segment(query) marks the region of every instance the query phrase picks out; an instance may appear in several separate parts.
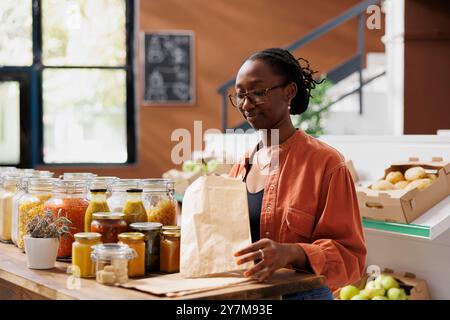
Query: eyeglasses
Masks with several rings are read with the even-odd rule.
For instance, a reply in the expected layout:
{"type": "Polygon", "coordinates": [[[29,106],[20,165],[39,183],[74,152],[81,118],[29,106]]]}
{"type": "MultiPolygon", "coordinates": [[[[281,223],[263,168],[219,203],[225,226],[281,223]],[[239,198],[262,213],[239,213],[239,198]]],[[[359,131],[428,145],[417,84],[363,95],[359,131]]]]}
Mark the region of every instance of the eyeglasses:
{"type": "Polygon", "coordinates": [[[245,98],[248,98],[253,105],[259,105],[265,103],[267,100],[267,95],[269,91],[278,88],[286,86],[288,84],[281,84],[276,86],[268,88],[262,89],[257,89],[246,92],[238,92],[228,95],[231,103],[234,107],[238,108],[242,107],[245,101],[245,98]]]}

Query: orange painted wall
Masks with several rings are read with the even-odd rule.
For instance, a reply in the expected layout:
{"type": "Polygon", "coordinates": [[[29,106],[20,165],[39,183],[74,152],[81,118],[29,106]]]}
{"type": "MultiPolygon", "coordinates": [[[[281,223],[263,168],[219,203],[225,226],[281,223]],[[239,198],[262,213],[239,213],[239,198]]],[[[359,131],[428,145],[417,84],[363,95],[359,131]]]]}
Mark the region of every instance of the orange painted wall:
{"type": "Polygon", "coordinates": [[[437,129],[450,129],[450,92],[449,87],[450,61],[450,2],[446,0],[436,0],[432,1],[420,0],[405,1],[405,62],[404,95],[405,106],[404,119],[404,134],[436,134],[437,129]]]}
{"type": "MultiPolygon", "coordinates": [[[[121,177],[159,177],[163,172],[175,166],[171,163],[170,153],[175,143],[170,140],[172,131],[177,128],[193,129],[193,120],[203,120],[203,130],[210,128],[221,128],[220,97],[217,93],[217,87],[234,76],[243,60],[253,52],[268,47],[286,46],[359,2],[358,0],[322,1],[292,0],[216,0],[212,1],[200,0],[140,0],[138,28],[140,32],[167,30],[192,30],[195,34],[196,105],[192,106],[170,106],[158,107],[137,105],[138,125],[138,164],[126,166],[91,167],[87,166],[75,168],[63,167],[46,167],[58,173],[76,171],[88,171],[103,175],[113,175],[121,177]]],[[[356,18],[337,29],[322,39],[295,52],[295,56],[301,56],[309,60],[314,69],[324,72],[344,61],[356,52],[357,21],[356,18]]],[[[366,51],[384,51],[384,46],[379,39],[385,30],[366,30],[366,51]]],[[[229,107],[229,127],[239,124],[242,120],[238,112],[229,107]]],[[[137,86],[141,98],[141,80],[137,86]]]]}

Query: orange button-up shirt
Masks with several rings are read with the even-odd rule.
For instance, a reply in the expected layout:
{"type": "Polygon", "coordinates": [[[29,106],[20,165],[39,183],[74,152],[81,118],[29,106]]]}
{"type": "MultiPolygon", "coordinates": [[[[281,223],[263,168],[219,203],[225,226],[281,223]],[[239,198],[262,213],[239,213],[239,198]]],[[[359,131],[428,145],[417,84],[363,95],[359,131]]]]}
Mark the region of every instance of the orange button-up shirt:
{"type": "MultiPolygon", "coordinates": [[[[278,151],[273,157],[278,156],[278,166],[273,166],[266,181],[261,210],[260,238],[268,238],[281,243],[296,243],[302,247],[308,258],[310,266],[315,274],[326,276],[328,285],[333,290],[359,280],[365,272],[366,247],[354,184],[350,173],[341,154],[333,148],[298,129],[295,134],[279,146],[278,151]]],[[[250,154],[246,153],[241,161],[233,167],[230,173],[230,177],[244,177],[248,169],[250,154]]]]}

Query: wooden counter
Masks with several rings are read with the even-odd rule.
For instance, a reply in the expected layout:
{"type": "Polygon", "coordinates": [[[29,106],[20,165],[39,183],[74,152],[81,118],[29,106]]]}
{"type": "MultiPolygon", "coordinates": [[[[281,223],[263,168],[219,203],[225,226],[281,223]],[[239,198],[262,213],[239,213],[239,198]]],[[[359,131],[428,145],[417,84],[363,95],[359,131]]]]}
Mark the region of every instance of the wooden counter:
{"type": "Polygon", "coordinates": [[[325,277],[299,273],[286,269],[279,270],[265,283],[247,283],[221,289],[217,289],[176,298],[161,297],[134,290],[117,287],[112,287],[99,284],[94,279],[81,279],[81,289],[69,289],[67,283],[69,276],[66,271],[69,264],[57,262],[56,267],[50,270],[35,270],[27,268],[25,254],[12,245],[0,243],[0,300],[5,299],[123,299],[129,300],[138,299],[236,299],[240,300],[247,299],[261,299],[279,296],[285,294],[304,291],[323,286],[325,277]]]}

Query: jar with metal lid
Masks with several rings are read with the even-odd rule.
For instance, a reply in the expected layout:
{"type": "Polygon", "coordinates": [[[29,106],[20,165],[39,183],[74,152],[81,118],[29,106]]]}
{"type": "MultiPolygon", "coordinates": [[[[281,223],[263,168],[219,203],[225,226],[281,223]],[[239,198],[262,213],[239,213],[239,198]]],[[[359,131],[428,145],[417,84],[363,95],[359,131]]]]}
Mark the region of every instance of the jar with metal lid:
{"type": "Polygon", "coordinates": [[[107,189],[91,189],[90,192],[91,197],[90,198],[88,207],[85,214],[85,225],[84,232],[90,232],[92,218],[92,214],[98,212],[111,212],[107,203],[106,193],[107,189]]]}
{"type": "Polygon", "coordinates": [[[177,225],[177,203],[174,197],[174,181],[169,179],[142,179],[143,195],[143,199],[147,212],[149,222],[160,222],[163,226],[170,225],[177,225]]]}
{"type": "Polygon", "coordinates": [[[102,243],[101,238],[101,234],[92,232],[82,232],[74,234],[75,241],[72,245],[72,275],[74,276],[86,278],[91,278],[95,277],[95,266],[91,259],[92,247],[102,243]]]}
{"type": "Polygon", "coordinates": [[[129,261],[128,268],[128,277],[139,277],[145,275],[145,243],[144,241],[145,237],[143,233],[137,232],[129,232],[125,233],[122,233],[118,235],[119,240],[119,244],[127,244],[130,248],[134,249],[137,255],[135,259],[129,261]]]}
{"type": "Polygon", "coordinates": [[[111,212],[122,212],[127,198],[127,190],[132,189],[140,189],[140,179],[119,179],[112,183],[111,188],[111,195],[107,201],[111,212]]]}
{"type": "Polygon", "coordinates": [[[11,243],[12,219],[12,200],[17,188],[17,181],[21,176],[14,174],[8,174],[2,177],[2,182],[3,180],[2,187],[0,193],[0,241],[7,243],[11,243]]]}
{"type": "Polygon", "coordinates": [[[101,244],[93,246],[92,250],[91,259],[95,263],[96,281],[99,283],[107,285],[114,285],[123,284],[128,281],[128,263],[137,257],[137,255],[135,251],[127,245],[121,244],[110,244],[101,244]]]}
{"type": "Polygon", "coordinates": [[[68,235],[61,237],[58,252],[58,256],[59,260],[70,260],[72,251],[73,235],[80,232],[84,232],[84,221],[86,210],[89,204],[88,200],[86,199],[87,181],[83,180],[60,180],[55,182],[53,188],[52,197],[44,203],[44,210],[51,210],[54,216],[56,217],[60,214],[71,220],[70,229],[70,235],[68,235]]]}
{"type": "Polygon", "coordinates": [[[53,188],[53,184],[58,180],[53,178],[29,178],[26,183],[27,192],[20,198],[18,206],[18,229],[17,246],[24,251],[25,246],[24,242],[24,238],[26,234],[26,228],[28,223],[35,217],[39,215],[42,216],[44,212],[43,208],[46,201],[51,198],[51,193],[53,188]]]}
{"type": "Polygon", "coordinates": [[[92,215],[93,219],[91,223],[91,232],[97,232],[101,234],[103,243],[118,243],[118,235],[121,233],[127,232],[128,226],[124,219],[125,215],[123,213],[111,212],[99,212],[92,215]]]}
{"type": "Polygon", "coordinates": [[[123,212],[125,215],[125,219],[128,225],[137,222],[147,222],[147,214],[144,206],[142,200],[142,189],[127,189],[127,197],[126,201],[124,205],[123,212]]]}
{"type": "Polygon", "coordinates": [[[174,273],[179,272],[180,266],[180,246],[181,228],[177,226],[172,226],[168,227],[163,227],[161,235],[160,252],[160,272],[174,273]]]}
{"type": "Polygon", "coordinates": [[[160,242],[160,234],[162,225],[161,223],[145,222],[139,223],[134,223],[130,225],[130,229],[134,232],[142,232],[145,236],[145,268],[146,272],[155,272],[159,271],[160,242]]]}

